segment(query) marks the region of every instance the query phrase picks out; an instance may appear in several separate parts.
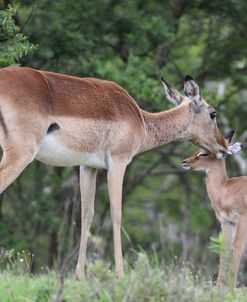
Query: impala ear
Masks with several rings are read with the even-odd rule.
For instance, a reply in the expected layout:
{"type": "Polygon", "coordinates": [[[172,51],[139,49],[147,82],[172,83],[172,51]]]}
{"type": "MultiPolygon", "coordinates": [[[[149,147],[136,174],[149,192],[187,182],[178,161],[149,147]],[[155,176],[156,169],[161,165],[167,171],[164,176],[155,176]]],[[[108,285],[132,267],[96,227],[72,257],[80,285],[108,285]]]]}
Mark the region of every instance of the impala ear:
{"type": "Polygon", "coordinates": [[[225,135],[225,139],[228,143],[229,144],[227,150],[227,154],[233,155],[237,153],[241,150],[241,145],[243,145],[239,142],[235,142],[237,143],[232,144],[232,139],[235,132],[236,131],[232,130],[230,131],[225,135]]]}
{"type": "Polygon", "coordinates": [[[190,75],[186,75],[184,81],[184,91],[186,96],[194,103],[196,110],[196,111],[200,111],[200,109],[203,104],[203,102],[199,86],[190,75]]]}
{"type": "Polygon", "coordinates": [[[176,106],[180,105],[183,100],[183,96],[174,88],[162,77],[161,76],[161,80],[162,84],[163,84],[167,99],[176,106]]]}
{"type": "Polygon", "coordinates": [[[225,136],[226,141],[230,144],[232,141],[232,139],[234,135],[235,131],[234,130],[230,130],[225,136]]]}

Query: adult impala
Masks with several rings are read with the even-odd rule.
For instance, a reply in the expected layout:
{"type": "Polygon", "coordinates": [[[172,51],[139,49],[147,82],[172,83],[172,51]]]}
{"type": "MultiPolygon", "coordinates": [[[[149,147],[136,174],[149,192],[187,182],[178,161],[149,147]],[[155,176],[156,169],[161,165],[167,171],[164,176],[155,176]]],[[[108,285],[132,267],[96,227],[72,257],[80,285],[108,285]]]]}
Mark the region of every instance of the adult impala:
{"type": "MultiPolygon", "coordinates": [[[[230,286],[234,286],[236,282],[241,257],[247,237],[247,176],[228,178],[225,165],[225,160],[219,160],[212,157],[209,153],[204,150],[199,150],[193,155],[183,161],[183,165],[184,169],[198,169],[206,171],[206,188],[213,208],[217,217],[221,224],[221,228],[223,233],[226,244],[226,251],[220,255],[220,264],[218,278],[218,286],[226,286],[228,282],[230,286]],[[232,258],[226,259],[230,254],[232,243],[233,245],[233,253],[232,258]],[[233,272],[233,276],[231,276],[231,272],[233,272]],[[230,271],[227,271],[227,266],[230,271]]],[[[230,131],[226,136],[226,140],[230,145],[234,132],[235,131],[230,131]]]]}
{"type": "Polygon", "coordinates": [[[97,169],[108,169],[108,187],[113,225],[114,245],[116,272],[117,276],[123,276],[123,264],[120,232],[122,211],[122,189],[123,179],[126,167],[136,154],[176,140],[183,139],[189,140],[201,146],[210,152],[216,157],[220,158],[226,150],[225,141],[217,127],[215,119],[215,111],[202,98],[199,87],[189,75],[185,79],[185,92],[187,96],[183,96],[166,82],[162,80],[168,100],[179,107],[159,113],[149,113],[140,109],[131,96],[122,88],[113,82],[90,78],[78,78],[65,75],[25,68],[5,68],[0,70],[0,141],[3,151],[3,155],[0,167],[0,193],[4,190],[22,171],[34,158],[51,165],[60,166],[80,165],[80,184],[82,205],[81,222],[81,238],[79,256],[76,272],[78,278],[83,278],[89,228],[93,219],[97,169]]]}

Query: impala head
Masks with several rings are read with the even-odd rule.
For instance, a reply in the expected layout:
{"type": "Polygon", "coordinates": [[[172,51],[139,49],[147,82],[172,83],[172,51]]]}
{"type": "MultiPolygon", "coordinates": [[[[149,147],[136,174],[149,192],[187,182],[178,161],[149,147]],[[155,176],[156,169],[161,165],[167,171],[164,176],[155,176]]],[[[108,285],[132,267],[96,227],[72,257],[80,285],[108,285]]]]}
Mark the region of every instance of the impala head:
{"type": "MultiPolygon", "coordinates": [[[[183,161],[182,165],[185,170],[191,170],[189,169],[196,170],[202,170],[206,171],[215,166],[215,163],[220,160],[218,159],[213,158],[211,154],[203,149],[199,149],[198,151],[188,158],[183,161]]],[[[227,146],[231,146],[231,144],[232,138],[234,134],[234,130],[230,130],[225,136],[225,141],[227,145],[227,146]]]]}
{"type": "Polygon", "coordinates": [[[216,112],[214,108],[205,101],[202,97],[200,89],[198,85],[191,76],[187,75],[184,81],[184,88],[185,96],[181,95],[176,89],[172,87],[162,78],[161,78],[168,100],[177,106],[184,106],[187,113],[188,125],[185,130],[187,135],[188,140],[197,145],[201,147],[209,152],[216,158],[223,158],[227,150],[227,146],[225,140],[217,126],[216,119],[216,112]]]}

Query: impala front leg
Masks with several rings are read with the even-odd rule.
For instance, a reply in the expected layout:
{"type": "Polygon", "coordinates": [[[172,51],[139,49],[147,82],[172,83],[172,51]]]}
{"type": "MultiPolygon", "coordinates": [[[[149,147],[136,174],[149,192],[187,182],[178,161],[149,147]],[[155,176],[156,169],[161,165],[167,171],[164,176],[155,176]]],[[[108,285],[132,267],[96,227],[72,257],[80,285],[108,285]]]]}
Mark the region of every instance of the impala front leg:
{"type": "Polygon", "coordinates": [[[108,171],[108,188],[110,200],[111,209],[111,213],[113,228],[114,246],[115,262],[115,266],[116,276],[119,278],[123,276],[124,272],[123,265],[123,261],[121,241],[121,229],[122,207],[122,190],[124,174],[127,166],[120,161],[116,160],[112,162],[111,168],[108,171]]]}
{"type": "Polygon", "coordinates": [[[227,222],[222,222],[221,225],[221,227],[225,242],[225,251],[223,251],[220,255],[220,261],[218,277],[217,281],[217,285],[220,287],[226,287],[227,285],[227,269],[229,265],[229,257],[231,257],[230,252],[231,252],[231,248],[233,241],[233,228],[231,224],[227,222]]]}
{"type": "Polygon", "coordinates": [[[79,253],[78,261],[76,269],[76,277],[81,280],[84,276],[85,266],[86,254],[87,244],[89,232],[93,217],[94,213],[94,203],[96,187],[96,182],[97,170],[92,168],[84,167],[80,166],[80,180],[81,202],[81,237],[79,253]]]}
{"type": "Polygon", "coordinates": [[[238,219],[236,227],[236,233],[234,242],[233,259],[233,278],[231,284],[234,287],[236,283],[240,263],[242,254],[244,249],[247,236],[247,217],[245,216],[240,216],[238,219]]]}

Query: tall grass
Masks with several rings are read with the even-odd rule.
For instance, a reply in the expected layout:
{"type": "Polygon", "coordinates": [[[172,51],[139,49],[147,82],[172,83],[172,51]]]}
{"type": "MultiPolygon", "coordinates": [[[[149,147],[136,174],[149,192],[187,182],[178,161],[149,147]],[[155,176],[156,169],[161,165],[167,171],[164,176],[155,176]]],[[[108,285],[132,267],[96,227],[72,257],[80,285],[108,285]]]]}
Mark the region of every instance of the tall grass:
{"type": "Polygon", "coordinates": [[[96,301],[107,302],[143,302],[147,301],[158,302],[199,302],[234,301],[247,302],[247,290],[243,288],[225,291],[220,291],[213,285],[211,281],[205,280],[203,276],[193,274],[187,265],[180,267],[174,264],[165,265],[150,260],[145,253],[139,253],[136,260],[132,266],[126,264],[126,276],[120,280],[115,279],[114,272],[110,270],[108,265],[100,261],[90,264],[87,270],[87,278],[82,281],[76,280],[72,274],[66,277],[62,285],[58,273],[54,272],[32,276],[24,270],[23,272],[9,269],[6,269],[0,273],[0,302],[45,302],[49,301],[60,302],[92,302],[96,301]]]}

